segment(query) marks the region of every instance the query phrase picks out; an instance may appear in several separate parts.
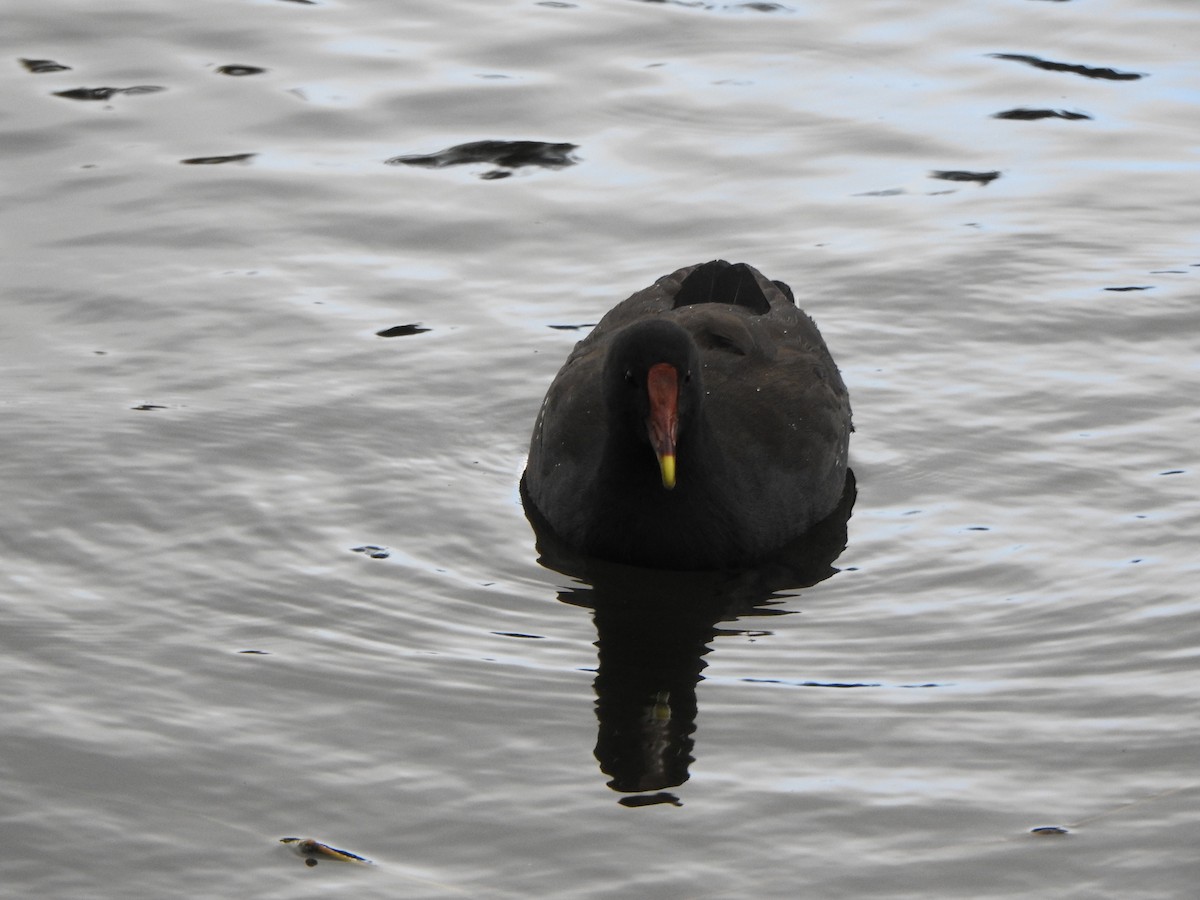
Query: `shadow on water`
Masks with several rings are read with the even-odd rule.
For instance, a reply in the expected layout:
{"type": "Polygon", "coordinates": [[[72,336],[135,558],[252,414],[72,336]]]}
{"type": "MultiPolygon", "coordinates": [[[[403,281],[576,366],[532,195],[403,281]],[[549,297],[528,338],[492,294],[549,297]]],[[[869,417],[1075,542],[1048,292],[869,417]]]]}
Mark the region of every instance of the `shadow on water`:
{"type": "MultiPolygon", "coordinates": [[[[722,626],[743,618],[785,615],[790,611],[775,608],[779,591],[809,587],[835,574],[834,562],[846,547],[848,522],[856,496],[855,476],[848,471],[842,499],[832,515],[763,564],[744,570],[684,572],[640,568],[584,557],[562,546],[521,490],[526,512],[536,534],[540,564],[583,582],[558,593],[562,602],[592,610],[597,633],[598,665],[595,681],[598,734],[595,755],[613,790],[627,793],[659,791],[685,783],[692,763],[697,712],[697,688],[715,637],[753,633],[752,629],[722,626]]],[[[622,799],[623,805],[636,806],[662,802],[677,803],[675,796],[664,792],[656,796],[622,799]]]]}

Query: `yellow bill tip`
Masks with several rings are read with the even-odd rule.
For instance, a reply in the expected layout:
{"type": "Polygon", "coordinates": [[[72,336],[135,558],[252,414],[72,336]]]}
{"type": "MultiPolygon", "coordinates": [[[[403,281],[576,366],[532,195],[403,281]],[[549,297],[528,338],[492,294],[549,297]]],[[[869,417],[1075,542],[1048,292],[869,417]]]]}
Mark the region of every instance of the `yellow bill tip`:
{"type": "Polygon", "coordinates": [[[659,461],[663,486],[667,489],[673,489],[676,483],[675,464],[676,460],[674,454],[667,453],[660,456],[659,461]]]}

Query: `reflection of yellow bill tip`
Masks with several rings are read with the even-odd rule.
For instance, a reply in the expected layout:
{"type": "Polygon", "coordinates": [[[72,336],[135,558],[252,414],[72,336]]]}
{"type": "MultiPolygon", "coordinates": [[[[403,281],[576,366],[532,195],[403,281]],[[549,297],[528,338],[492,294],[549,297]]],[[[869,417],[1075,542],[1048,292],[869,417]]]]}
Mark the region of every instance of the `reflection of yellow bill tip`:
{"type": "Polygon", "coordinates": [[[663,486],[667,489],[672,489],[675,485],[676,480],[675,473],[675,458],[674,454],[667,453],[660,456],[659,460],[663,486]]]}

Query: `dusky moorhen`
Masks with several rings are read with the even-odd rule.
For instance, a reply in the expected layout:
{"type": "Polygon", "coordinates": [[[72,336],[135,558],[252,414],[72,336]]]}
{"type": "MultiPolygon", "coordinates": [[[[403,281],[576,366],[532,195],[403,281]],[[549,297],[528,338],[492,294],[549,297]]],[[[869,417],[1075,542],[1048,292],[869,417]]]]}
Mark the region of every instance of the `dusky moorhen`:
{"type": "Polygon", "coordinates": [[[677,270],[615,306],[573,350],[549,387],[535,424],[523,484],[524,496],[562,541],[585,555],[659,569],[717,569],[749,566],[801,536],[836,508],[845,485],[851,414],[847,390],[815,323],[796,306],[788,285],[770,281],[750,265],[714,261],[677,270]]]}

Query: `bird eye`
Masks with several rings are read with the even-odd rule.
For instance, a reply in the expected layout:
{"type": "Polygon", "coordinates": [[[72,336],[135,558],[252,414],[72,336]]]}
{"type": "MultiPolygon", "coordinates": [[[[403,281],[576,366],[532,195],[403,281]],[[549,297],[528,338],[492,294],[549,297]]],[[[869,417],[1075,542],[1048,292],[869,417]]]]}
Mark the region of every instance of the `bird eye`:
{"type": "Polygon", "coordinates": [[[627,384],[631,385],[635,385],[636,381],[632,370],[627,370],[624,374],[624,379],[627,384]]]}
{"type": "Polygon", "coordinates": [[[685,373],[684,378],[684,383],[690,383],[692,376],[690,370],[685,373]]]}

